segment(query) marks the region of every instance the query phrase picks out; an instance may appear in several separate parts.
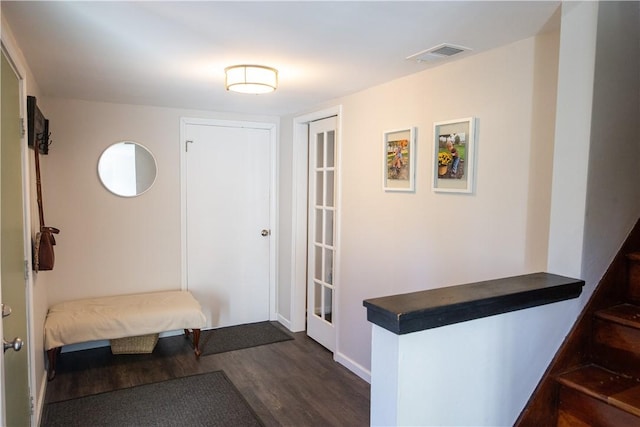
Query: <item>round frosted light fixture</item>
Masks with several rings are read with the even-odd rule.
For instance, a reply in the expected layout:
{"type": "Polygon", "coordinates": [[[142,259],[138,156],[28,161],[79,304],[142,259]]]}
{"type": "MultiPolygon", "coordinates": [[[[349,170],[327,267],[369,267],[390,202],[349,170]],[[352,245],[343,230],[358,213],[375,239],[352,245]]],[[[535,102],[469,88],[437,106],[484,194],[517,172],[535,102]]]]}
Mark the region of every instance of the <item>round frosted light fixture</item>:
{"type": "Polygon", "coordinates": [[[243,93],[256,94],[260,94],[272,92],[277,88],[278,80],[278,72],[275,68],[257,65],[236,65],[225,68],[225,86],[227,90],[243,93]]]}

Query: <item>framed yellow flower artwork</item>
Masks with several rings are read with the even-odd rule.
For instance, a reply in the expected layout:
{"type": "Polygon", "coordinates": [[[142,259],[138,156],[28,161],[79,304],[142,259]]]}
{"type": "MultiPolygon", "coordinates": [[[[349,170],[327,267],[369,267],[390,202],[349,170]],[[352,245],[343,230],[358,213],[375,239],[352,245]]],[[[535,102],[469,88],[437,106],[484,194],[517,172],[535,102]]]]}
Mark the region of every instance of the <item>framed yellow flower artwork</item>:
{"type": "Polygon", "coordinates": [[[474,186],[475,152],[475,117],[445,121],[434,123],[433,177],[432,182],[432,189],[437,192],[472,193],[474,186]]]}

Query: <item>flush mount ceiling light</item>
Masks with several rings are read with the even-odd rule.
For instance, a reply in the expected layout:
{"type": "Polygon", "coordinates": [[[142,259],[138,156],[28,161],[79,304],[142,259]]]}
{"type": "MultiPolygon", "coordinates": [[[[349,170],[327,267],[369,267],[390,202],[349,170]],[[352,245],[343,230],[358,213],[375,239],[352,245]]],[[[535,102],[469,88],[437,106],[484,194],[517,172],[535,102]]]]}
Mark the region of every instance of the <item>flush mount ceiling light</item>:
{"type": "Polygon", "coordinates": [[[275,68],[257,65],[236,65],[225,68],[225,86],[227,90],[243,93],[256,94],[260,94],[272,92],[277,88],[278,80],[278,72],[275,68]]]}

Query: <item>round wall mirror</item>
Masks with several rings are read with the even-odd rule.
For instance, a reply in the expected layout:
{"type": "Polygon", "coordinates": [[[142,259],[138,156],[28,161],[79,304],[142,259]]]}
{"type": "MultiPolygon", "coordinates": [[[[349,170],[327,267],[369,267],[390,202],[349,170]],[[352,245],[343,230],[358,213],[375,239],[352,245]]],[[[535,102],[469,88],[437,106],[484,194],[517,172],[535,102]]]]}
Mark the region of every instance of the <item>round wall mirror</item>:
{"type": "Polygon", "coordinates": [[[128,197],[138,196],[149,190],[155,181],[157,173],[157,167],[155,159],[150,151],[142,145],[132,141],[121,141],[110,146],[101,154],[98,164],[98,175],[103,185],[111,192],[119,196],[128,197]]]}

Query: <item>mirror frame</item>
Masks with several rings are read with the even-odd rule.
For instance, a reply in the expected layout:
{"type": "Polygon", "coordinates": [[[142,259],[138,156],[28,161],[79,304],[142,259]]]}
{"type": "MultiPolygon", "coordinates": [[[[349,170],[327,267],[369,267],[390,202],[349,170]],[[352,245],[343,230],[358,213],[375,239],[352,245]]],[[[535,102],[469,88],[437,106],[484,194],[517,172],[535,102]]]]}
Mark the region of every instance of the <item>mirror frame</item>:
{"type": "Polygon", "coordinates": [[[142,144],[132,140],[123,140],[114,143],[106,147],[99,156],[97,164],[97,172],[99,180],[104,188],[110,193],[119,197],[130,198],[141,196],[151,189],[154,185],[157,179],[158,173],[158,167],[156,158],[149,148],[142,144]],[[110,187],[101,174],[101,162],[103,161],[106,152],[115,146],[126,143],[131,144],[144,149],[149,155],[153,163],[155,169],[153,179],[150,183],[147,188],[132,195],[124,194],[120,194],[110,187]]]}

